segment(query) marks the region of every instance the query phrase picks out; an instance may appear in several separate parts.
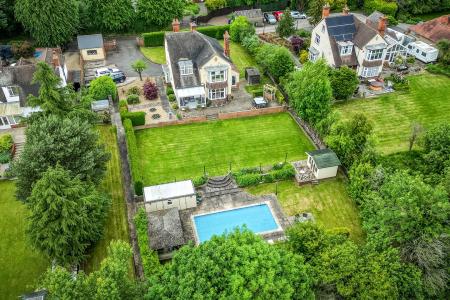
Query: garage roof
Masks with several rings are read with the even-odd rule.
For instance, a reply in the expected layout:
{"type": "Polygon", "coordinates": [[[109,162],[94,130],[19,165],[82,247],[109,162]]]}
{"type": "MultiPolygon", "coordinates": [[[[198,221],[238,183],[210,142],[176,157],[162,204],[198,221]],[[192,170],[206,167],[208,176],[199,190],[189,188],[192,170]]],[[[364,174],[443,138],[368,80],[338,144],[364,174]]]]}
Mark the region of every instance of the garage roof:
{"type": "Polygon", "coordinates": [[[330,149],[321,149],[313,151],[307,152],[308,155],[312,157],[318,169],[328,168],[338,166],[342,165],[336,154],[330,149]]]}
{"type": "Polygon", "coordinates": [[[77,36],[78,46],[79,49],[86,49],[99,48],[103,48],[103,38],[101,34],[94,34],[90,35],[81,35],[77,36]]]}
{"type": "Polygon", "coordinates": [[[181,197],[186,196],[190,196],[195,194],[194,186],[191,180],[185,180],[187,181],[182,181],[164,184],[146,187],[144,189],[144,202],[152,202],[159,201],[181,197]]]}

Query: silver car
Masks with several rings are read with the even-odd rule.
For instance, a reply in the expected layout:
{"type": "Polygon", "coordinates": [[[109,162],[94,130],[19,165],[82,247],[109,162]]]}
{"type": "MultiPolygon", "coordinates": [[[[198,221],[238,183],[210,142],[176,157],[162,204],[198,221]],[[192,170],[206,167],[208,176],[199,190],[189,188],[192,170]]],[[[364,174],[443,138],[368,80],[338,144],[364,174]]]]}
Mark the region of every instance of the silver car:
{"type": "Polygon", "coordinates": [[[299,11],[291,11],[291,16],[295,19],[305,19],[307,18],[306,14],[298,12],[299,11]]]}
{"type": "Polygon", "coordinates": [[[273,25],[277,23],[277,21],[275,17],[271,14],[267,13],[264,13],[264,21],[269,24],[273,25]]]}

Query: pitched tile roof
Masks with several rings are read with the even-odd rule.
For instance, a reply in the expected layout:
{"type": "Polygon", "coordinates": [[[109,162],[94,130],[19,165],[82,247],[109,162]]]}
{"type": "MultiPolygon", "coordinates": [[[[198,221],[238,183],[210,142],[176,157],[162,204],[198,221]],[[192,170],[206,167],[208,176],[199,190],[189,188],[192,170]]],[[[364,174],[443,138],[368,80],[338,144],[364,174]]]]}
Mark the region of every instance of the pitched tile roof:
{"type": "Polygon", "coordinates": [[[29,94],[36,96],[38,96],[39,88],[39,84],[32,84],[33,76],[36,68],[35,64],[25,64],[16,66],[0,68],[0,87],[13,86],[19,86],[19,97],[21,106],[26,106],[26,99],[29,94]]]}
{"type": "Polygon", "coordinates": [[[155,250],[161,250],[165,249],[170,250],[170,249],[184,245],[185,243],[179,212],[178,208],[171,208],[171,209],[156,211],[148,213],[148,219],[149,223],[148,230],[150,243],[150,247],[155,250]]]}
{"type": "Polygon", "coordinates": [[[449,15],[445,15],[420,24],[415,25],[410,27],[410,30],[434,42],[436,42],[442,39],[450,39],[450,13],[449,15]]]}

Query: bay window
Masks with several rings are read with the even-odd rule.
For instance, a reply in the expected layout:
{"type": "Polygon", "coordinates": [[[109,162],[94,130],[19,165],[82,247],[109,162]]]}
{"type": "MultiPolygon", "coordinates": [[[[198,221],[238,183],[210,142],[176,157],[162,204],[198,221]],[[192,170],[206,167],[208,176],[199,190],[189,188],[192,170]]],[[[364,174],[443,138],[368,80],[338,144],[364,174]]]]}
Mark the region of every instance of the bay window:
{"type": "Polygon", "coordinates": [[[226,70],[219,70],[215,71],[209,71],[209,82],[213,83],[216,82],[221,82],[226,81],[226,70]]]}
{"type": "Polygon", "coordinates": [[[364,67],[361,76],[364,77],[374,77],[378,76],[379,72],[379,67],[364,67]]]}
{"type": "Polygon", "coordinates": [[[378,49],[376,50],[370,50],[367,52],[366,59],[370,61],[377,60],[381,60],[383,56],[384,49],[378,49]]]}
{"type": "Polygon", "coordinates": [[[209,92],[209,99],[211,100],[220,99],[224,99],[226,95],[226,89],[224,88],[222,89],[210,89],[209,92]]]}

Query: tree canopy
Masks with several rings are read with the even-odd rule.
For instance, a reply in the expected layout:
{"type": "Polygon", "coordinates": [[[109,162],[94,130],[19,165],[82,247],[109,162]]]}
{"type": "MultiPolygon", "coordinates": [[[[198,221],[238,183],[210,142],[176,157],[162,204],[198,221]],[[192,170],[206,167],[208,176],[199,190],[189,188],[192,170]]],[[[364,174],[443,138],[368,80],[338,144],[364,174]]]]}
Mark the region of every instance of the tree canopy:
{"type": "Polygon", "coordinates": [[[115,99],[117,92],[116,84],[114,83],[113,79],[109,76],[101,76],[91,81],[89,88],[89,94],[96,100],[101,100],[108,99],[108,96],[112,96],[113,99],[115,99]]]}
{"type": "Polygon", "coordinates": [[[278,24],[276,31],[280,37],[287,37],[293,34],[295,30],[294,24],[294,20],[288,7],[284,12],[281,19],[278,24]]]}
{"type": "Polygon", "coordinates": [[[135,14],[132,4],[131,0],[110,0],[106,1],[102,0],[89,0],[89,12],[92,17],[91,20],[93,26],[103,32],[118,32],[122,31],[130,26],[135,14]]]}
{"type": "Polygon", "coordinates": [[[106,169],[106,163],[109,158],[109,154],[105,151],[104,146],[98,143],[98,135],[87,121],[83,121],[78,118],[69,119],[57,117],[59,116],[49,115],[38,119],[27,126],[26,133],[27,137],[23,152],[18,160],[14,163],[13,168],[14,172],[18,178],[17,183],[17,197],[24,202],[30,194],[33,185],[49,167],[59,164],[70,172],[73,177],[79,175],[81,180],[94,182],[96,184],[100,182],[106,169]]]}
{"type": "Polygon", "coordinates": [[[266,70],[273,76],[275,80],[279,81],[283,77],[287,75],[294,70],[294,63],[289,50],[284,47],[270,44],[265,44],[259,48],[258,52],[256,57],[265,70],[266,70]]]}
{"type": "Polygon", "coordinates": [[[76,0],[17,0],[15,4],[15,13],[16,17],[22,24],[26,31],[28,31],[35,40],[37,45],[51,47],[59,46],[69,41],[77,32],[79,24],[78,3],[76,0]]]}
{"type": "Polygon", "coordinates": [[[253,36],[255,33],[255,29],[253,26],[245,16],[237,16],[233,21],[230,26],[230,37],[232,41],[241,43],[246,37],[253,36]]]}
{"type": "Polygon", "coordinates": [[[65,265],[80,263],[85,257],[85,250],[101,237],[103,230],[103,225],[109,204],[109,199],[99,194],[91,185],[84,183],[77,177],[73,178],[70,172],[58,165],[54,167],[50,167],[35,184],[27,203],[31,213],[28,222],[27,232],[33,245],[51,259],[55,259],[58,264],[65,265]]]}
{"type": "Polygon", "coordinates": [[[186,0],[167,0],[163,1],[157,0],[137,0],[136,5],[137,16],[147,25],[156,25],[162,27],[166,26],[170,24],[174,18],[181,18],[183,15],[184,8],[186,4],[186,0]]]}
{"type": "Polygon", "coordinates": [[[258,236],[248,231],[235,231],[227,236],[214,237],[210,240],[196,247],[188,246],[178,250],[166,270],[151,280],[147,298],[152,299],[184,298],[197,299],[304,299],[312,297],[311,280],[301,257],[277,247],[269,245],[258,236]]]}
{"type": "Polygon", "coordinates": [[[138,59],[139,60],[134,61],[132,65],[131,66],[135,72],[136,71],[139,75],[141,82],[142,80],[142,73],[147,67],[146,63],[142,60],[138,59]]]}
{"type": "Polygon", "coordinates": [[[339,100],[345,100],[352,96],[358,86],[359,82],[356,72],[346,66],[341,67],[336,69],[332,69],[330,72],[330,81],[334,97],[339,100]]]}
{"type": "Polygon", "coordinates": [[[330,81],[328,77],[328,67],[323,58],[314,63],[308,61],[301,70],[291,73],[290,77],[286,84],[286,90],[289,97],[290,101],[297,112],[302,118],[314,125],[318,124],[322,120],[326,118],[331,111],[332,91],[330,81]]]}

